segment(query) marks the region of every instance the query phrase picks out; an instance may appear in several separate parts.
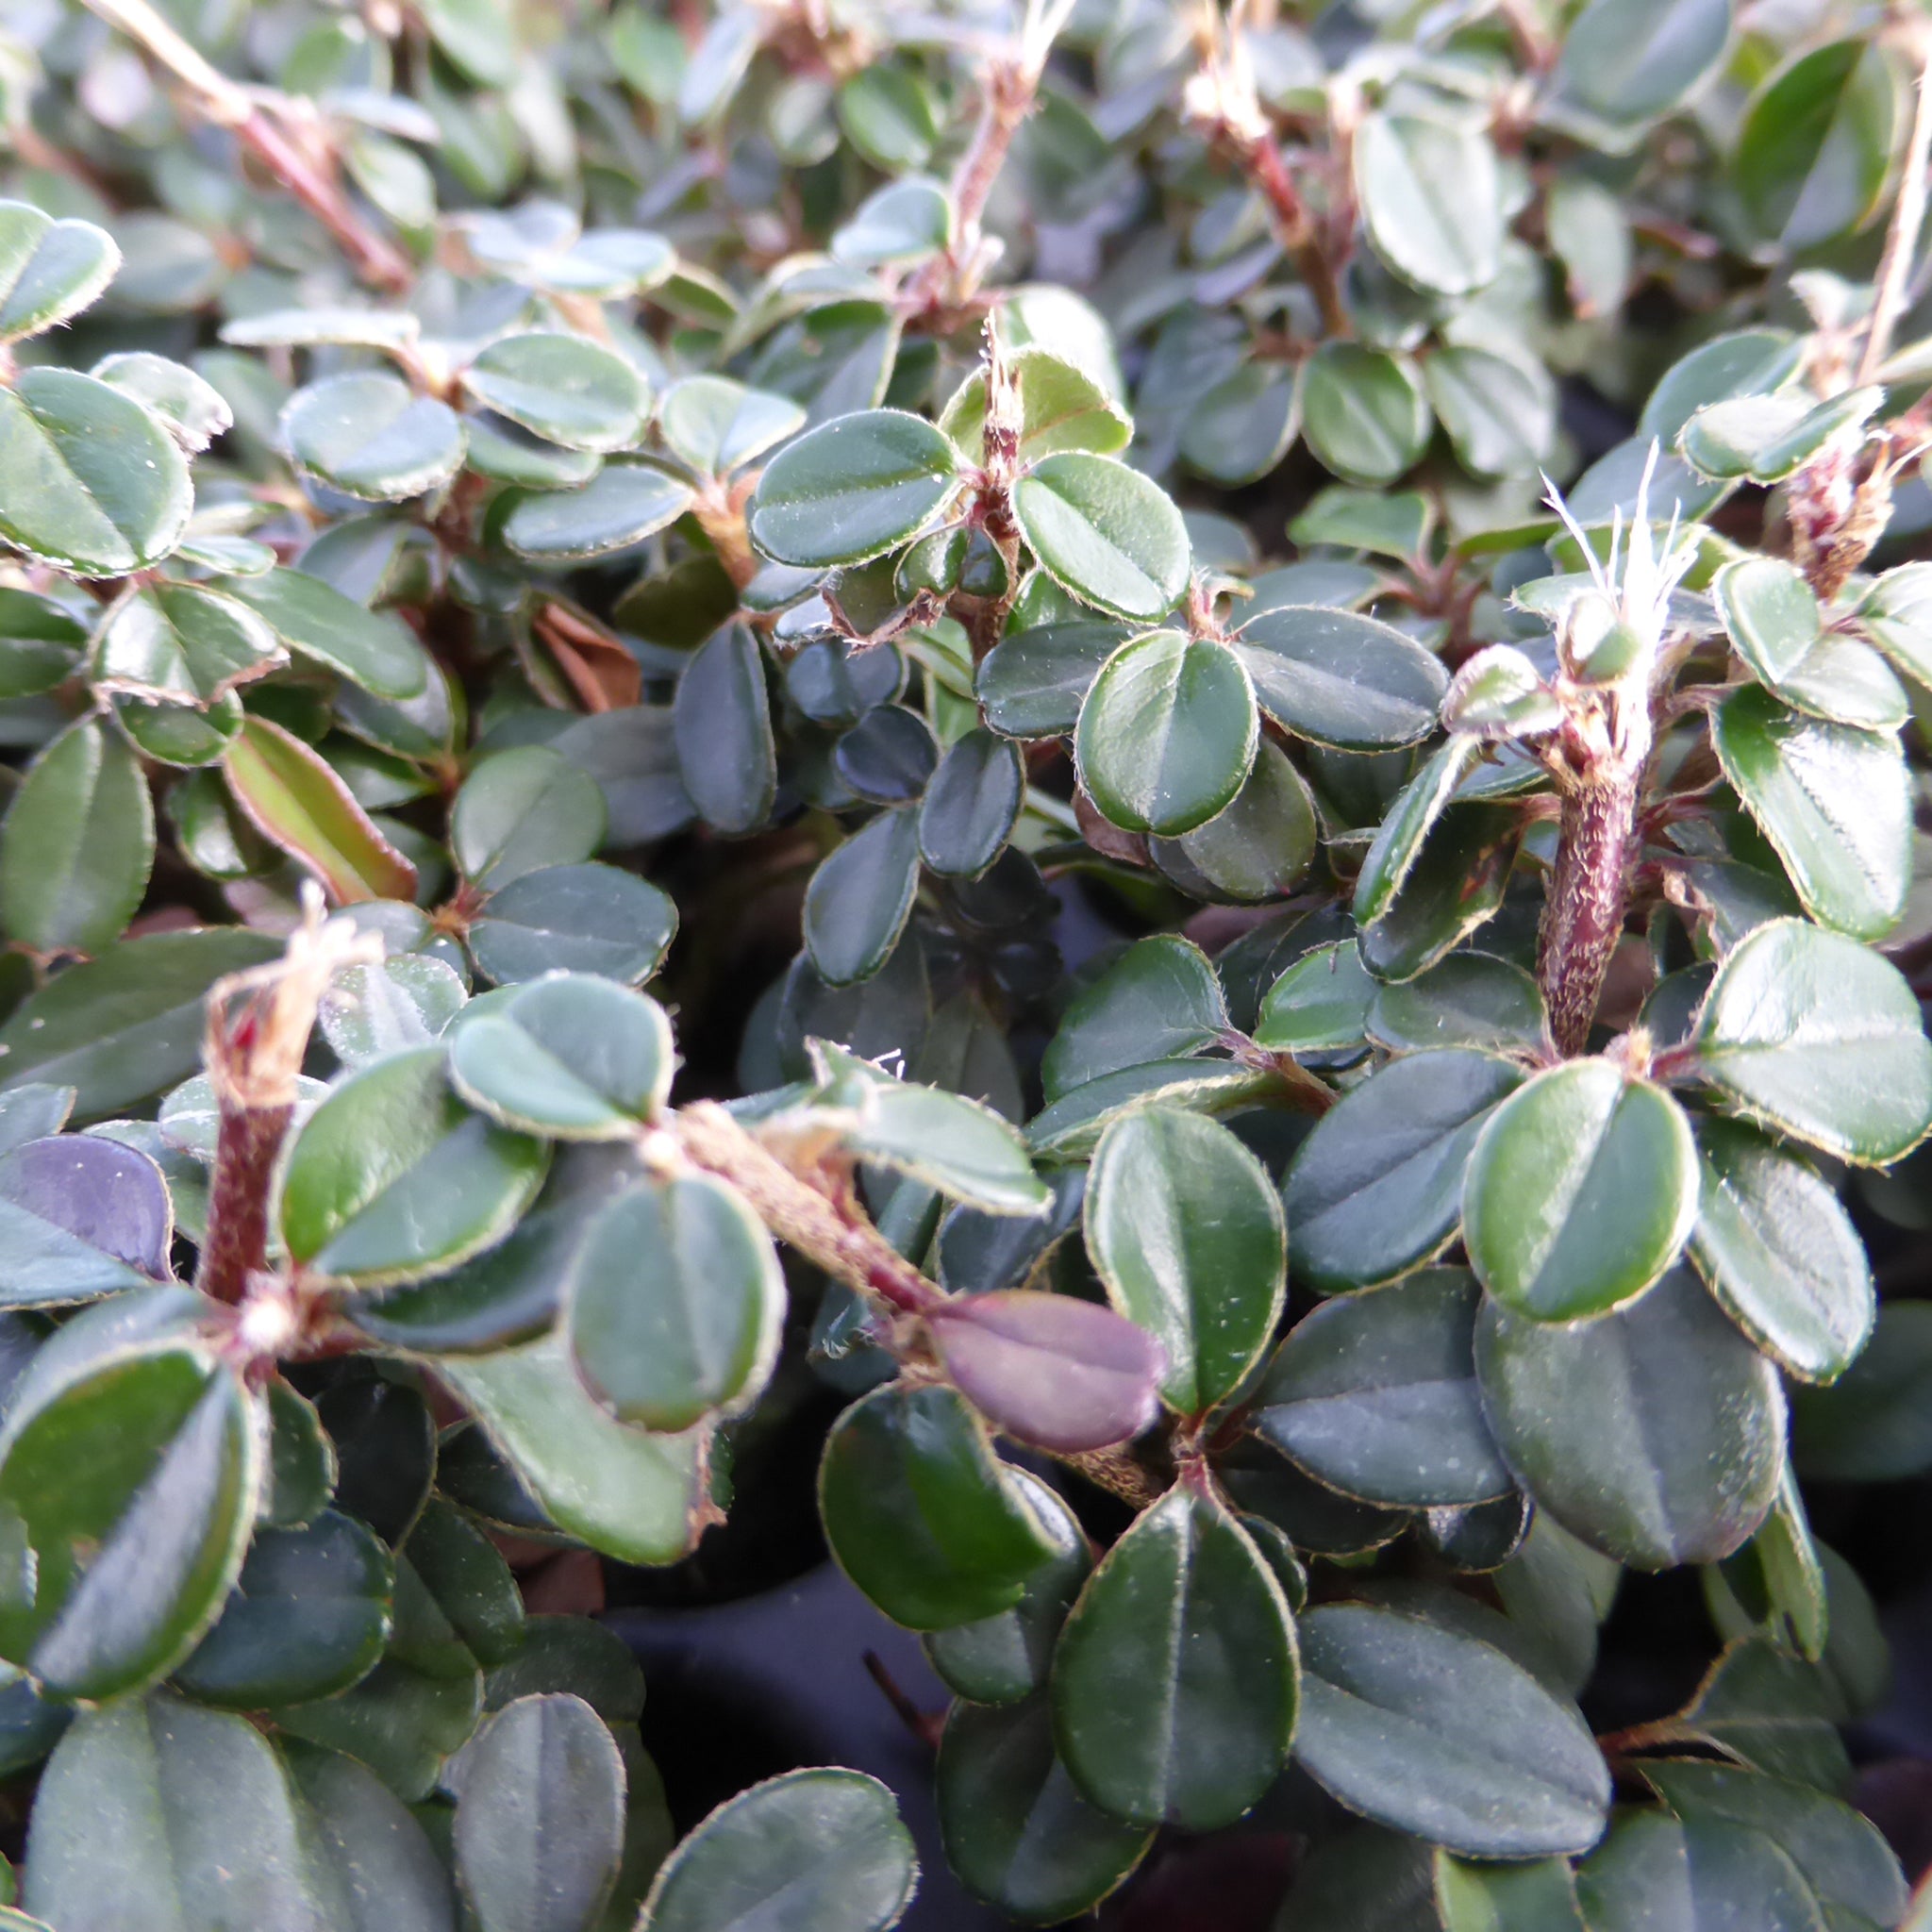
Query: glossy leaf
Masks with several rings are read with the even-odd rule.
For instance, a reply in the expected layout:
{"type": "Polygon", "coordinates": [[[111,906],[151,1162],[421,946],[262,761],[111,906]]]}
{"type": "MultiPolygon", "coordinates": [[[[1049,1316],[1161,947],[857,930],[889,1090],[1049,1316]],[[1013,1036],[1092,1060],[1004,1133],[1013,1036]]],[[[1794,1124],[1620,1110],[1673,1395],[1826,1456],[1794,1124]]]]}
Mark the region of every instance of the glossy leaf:
{"type": "Polygon", "coordinates": [[[1409,1055],[1380,1070],[1324,1114],[1297,1153],[1283,1186],[1295,1274],[1324,1290],[1369,1286],[1393,1279],[1442,1250],[1460,1224],[1464,1173],[1473,1146],[1491,1110],[1521,1085],[1522,1070],[1497,1056],[1466,1048],[1409,1055]]]}
{"type": "Polygon", "coordinates": [[[298,466],[330,487],[363,501],[392,502],[422,494],[453,475],[461,463],[465,441],[460,420],[442,401],[414,394],[406,383],[387,374],[357,373],[333,376],[299,391],[283,411],[282,427],[290,454],[298,466]]]}
{"type": "Polygon", "coordinates": [[[565,973],[527,984],[491,1010],[458,1029],[451,1041],[450,1076],[463,1098],[507,1126],[549,1138],[596,1140],[624,1138],[658,1112],[668,1095],[675,1061],[669,1021],[655,1000],[595,975],[565,973]]]}
{"type": "Polygon", "coordinates": [[[1133,1871],[1152,1840],[1151,1828],[1113,1818],[1083,1798],[1056,1752],[1051,1709],[1043,1696],[1018,1706],[990,1709],[962,1702],[954,1707],[942,1737],[936,1775],[941,1835],[948,1862],[971,1890],[1023,1924],[1051,1924],[1089,1912],[1133,1871]]]}
{"type": "Polygon", "coordinates": [[[1831,1381],[1856,1359],[1871,1334],[1876,1301],[1863,1244],[1832,1189],[1808,1167],[1741,1124],[1712,1118],[1699,1123],[1700,1208],[1689,1252],[1723,1307],[1748,1335],[1792,1374],[1811,1381],[1831,1381]]]}
{"type": "Polygon", "coordinates": [[[290,651],[335,672],[375,697],[404,702],[424,693],[429,682],[429,659],[413,634],[393,612],[370,610],[317,576],[290,569],[276,569],[260,576],[225,578],[220,588],[256,612],[290,651]]]}
{"type": "Polygon", "coordinates": [[[1178,1487],[1137,1520],[1091,1574],[1068,1622],[1056,1656],[1052,1690],[1056,1738],[1060,1757],[1081,1795],[1109,1816],[1144,1826],[1170,1821],[1195,1831],[1233,1823],[1262,1797],[1281,1769],[1296,1722],[1300,1678],[1293,1622],[1274,1574],[1238,1523],[1215,1503],[1178,1487]]]}
{"type": "Polygon", "coordinates": [[[1504,1102],[1488,1120],[1470,1156],[1463,1198],[1464,1231],[1472,1264],[1487,1289],[1514,1312],[1548,1322],[1568,1322],[1606,1313],[1644,1292],[1675,1259],[1698,1214],[1697,1153],[1688,1119],[1667,1093],[1599,1058],[1575,1061],[1540,1074],[1504,1102]]]}
{"type": "Polygon", "coordinates": [[[1285,1340],[1256,1393],[1255,1431],[1315,1476],[1362,1500],[1407,1507],[1474,1504],[1506,1495],[1513,1486],[1483,1417],[1475,1378],[1472,1339],[1480,1294],[1460,1270],[1430,1269],[1390,1286],[1334,1299],[1306,1316],[1285,1340]]]}
{"type": "Polygon", "coordinates": [[[1734,159],[1737,185],[1758,236],[1793,251],[1815,246],[1864,225],[1879,199],[1891,158],[1895,99],[1892,78],[1883,55],[1861,39],[1852,37],[1816,48],[1770,77],[1747,108],[1734,159]]]}
{"type": "Polygon", "coordinates": [[[175,1674],[175,1681],[201,1703],[246,1711],[333,1696],[359,1681],[379,1662],[390,1635],[396,1568],[389,1553],[365,1524],[333,1510],[324,1510],[306,1527],[259,1530],[217,1621],[175,1674]]]}
{"type": "Polygon", "coordinates": [[[1013,509],[1023,536],[1049,575],[1084,601],[1126,620],[1158,620],[1171,609],[1186,587],[1191,547],[1180,513],[1158,485],[1116,458],[1082,452],[1065,452],[1038,461],[1012,491],[1013,509]]]}
{"type": "Polygon", "coordinates": [[[807,891],[804,918],[806,943],[815,967],[826,983],[837,986],[866,979],[880,970],[895,947],[910,912],[919,874],[919,813],[908,807],[881,812],[820,863],[807,891]]]}
{"type": "Polygon", "coordinates": [[[747,524],[752,539],[765,554],[784,563],[819,568],[867,561],[912,538],[933,520],[958,487],[958,454],[943,432],[921,419],[898,410],[871,409],[823,424],[789,444],[764,470],[747,524]]]}
{"type": "Polygon", "coordinates": [[[32,1591],[12,1590],[0,1604],[0,1654],[30,1670],[39,1682],[62,1696],[100,1699],[152,1683],[188,1653],[210,1623],[239,1567],[254,1518],[262,1451],[260,1422],[233,1373],[185,1345],[124,1348],[89,1357],[72,1328],[65,1375],[44,1357],[33,1383],[18,1391],[0,1442],[0,1493],[32,1591]]]}
{"type": "Polygon", "coordinates": [[[1879,734],[1824,722],[1788,709],[1761,689],[1746,687],[1725,701],[1714,720],[1713,741],[1728,779],[1776,851],[1807,909],[1823,923],[1859,939],[1879,939],[1898,922],[1909,885],[1911,812],[1908,774],[1894,740],[1879,734]]]}
{"type": "Polygon", "coordinates": [[[1118,960],[1074,999],[1042,1059],[1041,1077],[1047,1098],[1052,1101],[1088,1081],[1128,1067],[1197,1053],[1213,1043],[1228,1024],[1225,1003],[1212,966],[1197,946],[1176,935],[1159,934],[1133,942],[1118,960]]]}
{"type": "Polygon", "coordinates": [[[1402,632],[1374,619],[1324,607],[1289,606],[1263,611],[1241,627],[1236,643],[1263,711],[1294,735],[1344,750],[1375,750],[1414,742],[1433,729],[1448,680],[1439,662],[1402,632]]]}
{"type": "Polygon", "coordinates": [[[1430,408],[1413,366],[1390,355],[1351,342],[1328,342],[1316,351],[1305,367],[1302,391],[1304,432],[1309,446],[1325,466],[1347,481],[1369,487],[1395,483],[1421,457],[1431,426],[1430,408]]]}
{"type": "Polygon", "coordinates": [[[1019,1603],[1028,1574],[1054,1554],[1054,1545],[1025,1492],[993,1455],[983,1425],[960,1397],[948,1388],[890,1386],[871,1394],[841,1415],[827,1441],[819,1476],[819,1499],[828,1542],[841,1568],[883,1612],[909,1628],[935,1630],[991,1616],[1019,1603]]]}
{"type": "Polygon", "coordinates": [[[291,1258],[341,1283],[366,1288],[391,1286],[445,1271],[502,1239],[534,1195],[548,1163],[542,1143],[504,1128],[467,1108],[452,1090],[442,1048],[429,1045],[375,1061],[336,1086],[297,1135],[286,1159],[276,1208],[277,1222],[291,1258]]]}
{"type": "Polygon", "coordinates": [[[458,1874],[483,1932],[588,1932],[615,1879],[623,1850],[625,1774],[618,1749],[604,1723],[581,1698],[556,1694],[520,1698],[493,1715],[463,1753],[454,1838],[458,1874]]]}
{"type": "Polygon", "coordinates": [[[796,1771],[758,1784],[711,1812],[665,1862],[644,1905],[639,1932],[754,1932],[759,1925],[781,1923],[798,1932],[889,1932],[911,1898],[919,1873],[913,1845],[886,1786],[855,1771],[834,1769],[796,1771]]]}
{"type": "Polygon", "coordinates": [[[1567,1329],[1489,1304],[1477,1324],[1476,1362],[1486,1413],[1504,1456],[1559,1523],[1598,1549],[1638,1568],[1661,1569],[1688,1561],[1716,1561],[1740,1546],[1763,1519],[1774,1493],[1783,1454],[1784,1409],[1774,1368],[1726,1322],[1690,1270],[1679,1267],[1637,1303],[1600,1320],[1567,1329]]]}
{"type": "Polygon", "coordinates": [[[1280,1204],[1263,1168],[1226,1128],[1190,1113],[1156,1106],[1127,1116],[1108,1128],[1096,1151],[1084,1206],[1084,1229],[1090,1253],[1116,1307],[1158,1339],[1167,1358],[1161,1396],[1182,1415],[1200,1414],[1234,1391],[1271,1336],[1285,1292],[1286,1237],[1280,1204]]]}
{"type": "Polygon", "coordinates": [[[590,560],[627,550],[675,522],[691,506],[691,491],[682,480],[646,462],[609,462],[579,489],[530,493],[511,507],[502,524],[503,541],[512,553],[528,561],[552,568],[590,560]]]}
{"type": "Polygon", "coordinates": [[[1238,795],[1255,758],[1259,729],[1256,695],[1241,659],[1221,643],[1163,630],[1131,641],[1106,661],[1082,707],[1074,748],[1082,782],[1104,815],[1125,829],[1177,837],[1214,817],[1238,795]]]}
{"type": "Polygon", "coordinates": [[[1375,114],[1365,118],[1355,143],[1355,183],[1375,250],[1399,275],[1418,288],[1444,295],[1466,295],[1487,284],[1496,273],[1503,236],[1495,155],[1487,139],[1446,121],[1416,115],[1375,114]]]}
{"type": "Polygon", "coordinates": [[[530,745],[501,751],[474,769],[453,805],[450,817],[450,844],[459,869],[475,884],[493,891],[542,868],[574,865],[591,857],[602,841],[608,821],[602,792],[590,775],[547,746],[530,745]]]}
{"type": "Polygon", "coordinates": [[[632,874],[600,863],[545,865],[522,874],[493,893],[469,932],[470,948],[480,973],[500,985],[521,983],[558,970],[597,974],[624,984],[637,985],[652,976],[661,963],[676,929],[676,908],[667,892],[632,874]]]}
{"type": "Polygon", "coordinates": [[[567,1324],[574,1365],[591,1393],[621,1421],[667,1433],[690,1427],[713,1411],[736,1412],[757,1398],[772,1370],[785,1302],[784,1283],[771,1239],[737,1191],[708,1175],[694,1174],[631,1186],[601,1208],[577,1248],[569,1276],[567,1324]]]}
{"type": "Polygon", "coordinates": [[[638,441],[649,401],[647,387],[630,363],[609,348],[576,336],[539,330],[505,338],[486,347],[463,372],[463,387],[482,405],[550,441],[573,449],[601,453],[621,449],[638,441]]]}
{"type": "Polygon", "coordinates": [[[924,791],[919,816],[919,839],[922,859],[931,871],[948,876],[978,877],[1006,847],[1024,794],[1024,768],[1015,747],[988,729],[974,729],[947,749],[924,791]]]}
{"type": "Polygon", "coordinates": [[[1793,920],[1774,920],[1759,927],[1728,955],[1704,1005],[1695,1038],[1701,1070],[1737,1108],[1786,1132],[1855,1162],[1880,1163],[1897,1158],[1932,1129],[1932,1047],[1923,1033],[1916,1002],[1894,967],[1849,940],[1793,920]]]}
{"type": "Polygon", "coordinates": [[[197,586],[164,584],[132,593],[110,610],[95,641],[92,658],[94,680],[99,687],[148,698],[206,708],[230,690],[281,667],[287,656],[265,623],[242,604],[197,586]]]}
{"type": "Polygon", "coordinates": [[[533,1345],[473,1357],[441,1357],[438,1373],[457,1391],[544,1511],[560,1527],[607,1554],[633,1563],[666,1564],[686,1554],[698,1534],[694,1518],[701,1492],[699,1443],[693,1437],[659,1437],[620,1424],[599,1408],[580,1385],[558,1339],[548,1338],[533,1345]]]}
{"type": "Polygon", "coordinates": [[[0,534],[28,554],[83,577],[116,576],[151,567],[169,555],[183,536],[192,506],[192,491],[182,451],[158,420],[141,404],[107,383],[70,370],[43,366],[27,369],[0,399],[0,534]]]}
{"type": "Polygon", "coordinates": [[[1316,1780],[1353,1808],[1469,1857],[1517,1858],[1581,1852],[1596,1842],[1609,1815],[1609,1771],[1579,1714],[1497,1649],[1413,1616],[1360,1605],[1327,1605],[1302,1619],[1305,1709],[1296,1743],[1296,1757],[1316,1780]]]}
{"type": "Polygon", "coordinates": [[[66,1735],[49,1765],[34,1810],[24,1889],[25,1904],[66,1932],[171,1932],[185,1924],[264,1926],[306,1921],[312,1908],[304,1888],[300,1825],[292,1795],[270,1740],[245,1720],[165,1695],[118,1701],[83,1716],[66,1735]]]}
{"type": "Polygon", "coordinates": [[[1332,1051],[1358,1046],[1364,1041],[1367,1013],[1379,987],[1361,965],[1356,943],[1351,940],[1311,949],[1276,980],[1264,998],[1253,1037],[1257,1044],[1277,1052],[1332,1051]]]}
{"type": "Polygon", "coordinates": [[[1639,1927],[1668,1926],[1673,1932],[1819,1932],[1824,1924],[1817,1903],[1794,1863],[1773,1839],[1752,1828],[1716,1820],[1681,1821],[1657,1811],[1634,1811],[1620,1818],[1603,1847],[1578,1869],[1578,1894],[1591,1927],[1607,1932],[1636,1932],[1639,1927]]]}
{"type": "Polygon", "coordinates": [[[75,219],[55,220],[25,201],[0,202],[0,341],[12,342],[41,334],[91,305],[109,284],[122,261],[121,250],[108,233],[92,223],[75,219]]]}

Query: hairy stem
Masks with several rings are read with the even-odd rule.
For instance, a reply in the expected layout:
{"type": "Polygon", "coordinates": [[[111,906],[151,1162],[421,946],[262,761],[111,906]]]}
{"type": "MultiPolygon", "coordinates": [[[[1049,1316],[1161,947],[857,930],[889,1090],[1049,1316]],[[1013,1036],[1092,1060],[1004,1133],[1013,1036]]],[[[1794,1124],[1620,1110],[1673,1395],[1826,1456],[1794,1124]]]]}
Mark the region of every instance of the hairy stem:
{"type": "Polygon", "coordinates": [[[1353,333],[1338,274],[1323,244],[1314,219],[1273,137],[1265,135],[1244,138],[1236,133],[1231,143],[1245,172],[1263,196],[1277,239],[1316,302],[1326,335],[1343,338],[1353,333]]]}
{"type": "Polygon", "coordinates": [[[1623,931],[1639,786],[1636,775],[1617,770],[1580,785],[1564,800],[1557,861],[1540,933],[1538,974],[1557,1047],[1567,1056],[1584,1051],[1611,959],[1623,931]]]}
{"type": "Polygon", "coordinates": [[[180,83],[199,118],[231,132],[333,236],[361,277],[389,291],[406,288],[413,275],[410,260],[398,247],[362,224],[329,166],[318,163],[289,132],[258,92],[244,88],[212,66],[147,0],[85,0],[92,11],[140,46],[180,83]]]}
{"type": "Polygon", "coordinates": [[[311,885],[305,891],[305,922],[291,938],[284,958],[217,982],[208,996],[204,1061],[220,1108],[217,1151],[195,1286],[215,1299],[235,1305],[244,1299],[252,1275],[265,1267],[269,1199],[275,1163],[293,1112],[299,1074],[322,995],[335,971],[381,958],[379,937],[355,933],[345,922],[323,923],[321,893],[311,885]]]}
{"type": "Polygon", "coordinates": [[[924,1313],[945,1299],[942,1291],[893,1248],[868,1220],[846,1214],[827,1193],[794,1172],[718,1104],[697,1101],[676,1111],[665,1123],[685,1157],[694,1165],[731,1183],[774,1233],[825,1272],[869,1298],[882,1299],[904,1313],[924,1313]]]}

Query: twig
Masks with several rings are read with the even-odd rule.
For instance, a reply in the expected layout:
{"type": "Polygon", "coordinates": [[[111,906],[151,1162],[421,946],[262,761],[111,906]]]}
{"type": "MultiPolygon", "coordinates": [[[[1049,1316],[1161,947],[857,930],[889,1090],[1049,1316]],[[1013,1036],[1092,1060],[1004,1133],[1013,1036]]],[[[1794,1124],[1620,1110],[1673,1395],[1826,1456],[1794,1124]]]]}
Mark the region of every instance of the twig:
{"type": "Polygon", "coordinates": [[[324,922],[320,891],[310,882],[304,889],[305,918],[280,960],[219,980],[208,995],[205,1058],[219,1109],[218,1138],[206,1229],[197,1269],[196,1287],[217,1300],[237,1305],[265,1263],[268,1208],[272,1174],[297,1097],[297,1080],[322,994],[335,972],[347,965],[380,960],[380,937],[357,932],[346,921],[324,922]]]}
{"type": "Polygon", "coordinates": [[[1919,67],[1914,119],[1874,291],[1874,298],[1857,376],[1859,384],[1870,384],[1887,357],[1896,321],[1904,309],[1904,299],[1925,208],[1928,161],[1932,157],[1932,46],[1928,46],[1919,67]]]}
{"type": "Polygon", "coordinates": [[[409,259],[396,245],[370,230],[358,216],[330,168],[306,153],[286,125],[292,106],[280,97],[247,90],[212,66],[147,0],[85,0],[92,12],[134,42],[175,78],[191,98],[195,112],[208,123],[229,130],[331,234],[362,277],[390,292],[408,285],[413,273],[409,259]]]}
{"type": "Polygon", "coordinates": [[[1353,332],[1336,268],[1324,244],[1319,224],[1288,166],[1261,107],[1242,42],[1233,25],[1224,30],[1210,13],[1202,26],[1202,64],[1187,84],[1183,102],[1187,118],[1239,166],[1264,200],[1274,235],[1316,302],[1326,334],[1343,338],[1353,332]]]}
{"type": "Polygon", "coordinates": [[[908,283],[903,300],[912,314],[958,306],[968,298],[983,266],[982,219],[988,200],[1003,168],[1016,132],[1031,111],[1052,46],[1073,11],[1074,0],[1028,0],[1017,41],[990,59],[982,82],[982,108],[972,141],[955,171],[949,190],[954,218],[954,238],[949,249],[926,262],[908,283]]]}

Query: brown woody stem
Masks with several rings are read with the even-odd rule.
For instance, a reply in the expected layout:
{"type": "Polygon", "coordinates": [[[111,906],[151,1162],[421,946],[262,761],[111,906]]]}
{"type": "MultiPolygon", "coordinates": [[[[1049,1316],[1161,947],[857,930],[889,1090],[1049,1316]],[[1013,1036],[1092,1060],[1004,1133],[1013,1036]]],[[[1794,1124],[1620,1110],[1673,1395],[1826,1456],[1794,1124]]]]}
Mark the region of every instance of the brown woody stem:
{"type": "Polygon", "coordinates": [[[195,1287],[217,1300],[238,1305],[248,1291],[250,1276],[264,1267],[272,1173],[295,1104],[299,1073],[322,994],[337,969],[382,957],[379,938],[354,933],[345,923],[323,924],[321,894],[312,885],[305,892],[305,922],[291,937],[284,958],[217,982],[208,996],[205,1059],[219,1108],[220,1122],[207,1226],[197,1268],[195,1287]]]}
{"type": "Polygon", "coordinates": [[[819,1267],[869,1298],[881,1299],[903,1313],[924,1313],[944,1300],[943,1292],[886,1241],[867,1220],[844,1212],[829,1194],[797,1174],[718,1104],[696,1101],[670,1116],[666,1124],[684,1156],[694,1165],[732,1183],[773,1231],[819,1267]]]}
{"type": "Polygon", "coordinates": [[[1321,241],[1317,225],[1276,142],[1268,135],[1242,137],[1236,133],[1232,143],[1241,165],[1266,202],[1276,237],[1314,298],[1327,336],[1344,338],[1353,332],[1338,275],[1321,241]]]}
{"type": "Polygon", "coordinates": [[[1585,1049],[1612,957],[1623,933],[1639,788],[1637,775],[1616,771],[1582,783],[1564,799],[1558,851],[1540,934],[1538,972],[1555,1042],[1561,1053],[1574,1056],[1585,1049]]]}
{"type": "MultiPolygon", "coordinates": [[[[682,1159],[732,1184],[772,1231],[828,1274],[872,1300],[881,1300],[902,1314],[924,1315],[948,1299],[945,1292],[900,1255],[857,1209],[847,1211],[830,1193],[782,1161],[773,1150],[715,1102],[694,1102],[666,1116],[659,1126],[644,1130],[640,1152],[648,1162],[654,1157],[653,1137],[668,1133],[682,1159]]],[[[1139,1508],[1157,1498],[1159,1486],[1123,1445],[1112,1448],[1055,1456],[1056,1459],[1139,1508]]]]}
{"type": "Polygon", "coordinates": [[[85,0],[92,12],[134,42],[177,80],[201,119],[229,130],[330,233],[364,279],[391,292],[408,286],[414,272],[408,257],[394,244],[368,228],[356,214],[328,163],[318,163],[291,134],[267,103],[275,98],[244,88],[212,66],[147,0],[85,0]]]}
{"type": "Polygon", "coordinates": [[[1857,375],[1859,384],[1873,383],[1888,354],[1894,326],[1903,308],[1926,202],[1928,160],[1932,160],[1932,47],[1922,50],[1915,90],[1915,113],[1885,248],[1874,289],[1873,308],[1857,375]]]}

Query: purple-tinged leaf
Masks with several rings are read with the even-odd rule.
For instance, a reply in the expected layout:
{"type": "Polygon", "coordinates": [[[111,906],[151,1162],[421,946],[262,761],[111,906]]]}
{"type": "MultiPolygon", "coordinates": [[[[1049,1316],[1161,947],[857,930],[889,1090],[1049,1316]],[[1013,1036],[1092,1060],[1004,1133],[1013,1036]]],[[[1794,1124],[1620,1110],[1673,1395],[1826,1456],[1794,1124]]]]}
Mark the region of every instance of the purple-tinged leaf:
{"type": "Polygon", "coordinates": [[[955,1384],[997,1427],[1019,1440],[1061,1454],[1098,1449],[1130,1440],[1150,1425],[1158,1409],[1159,1381],[1166,1369],[1165,1354],[1156,1338],[1111,1309],[1074,1298],[1030,1291],[1007,1291],[953,1300],[928,1317],[942,1362],[955,1384]]]}
{"type": "Polygon", "coordinates": [[[8,1258],[0,1300],[14,1306],[76,1302],[172,1278],[168,1260],[173,1233],[173,1208],[165,1181],[155,1162],[132,1147],[93,1137],[63,1136],[31,1140],[0,1158],[0,1250],[8,1258]]]}

